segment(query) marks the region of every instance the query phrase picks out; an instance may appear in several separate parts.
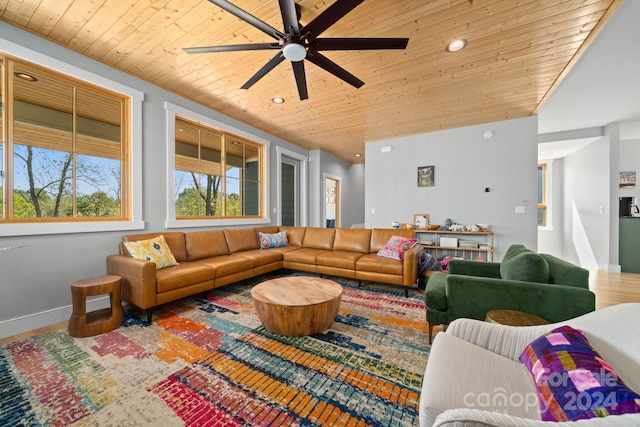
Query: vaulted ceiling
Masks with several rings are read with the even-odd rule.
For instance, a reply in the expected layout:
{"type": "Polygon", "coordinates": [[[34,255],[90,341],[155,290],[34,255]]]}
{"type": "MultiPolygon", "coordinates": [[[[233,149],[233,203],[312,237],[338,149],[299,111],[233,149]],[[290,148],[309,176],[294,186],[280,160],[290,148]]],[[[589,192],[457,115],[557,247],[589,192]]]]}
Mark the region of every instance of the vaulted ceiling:
{"type": "MultiPolygon", "coordinates": [[[[274,41],[264,33],[206,0],[0,0],[0,19],[27,30],[305,148],[323,150],[352,163],[364,162],[364,142],[528,116],[536,112],[617,8],[622,0],[366,0],[323,33],[322,37],[409,37],[407,50],[343,51],[322,52],[328,57],[366,83],[359,90],[305,60],[309,99],[300,102],[291,65],[285,60],[248,90],[239,88],[275,55],[273,51],[253,51],[188,54],[182,48],[274,41]],[[468,40],[467,48],[457,53],[447,53],[444,46],[457,37],[468,40]],[[285,98],[283,105],[270,102],[273,96],[285,98]]],[[[283,26],[277,0],[230,0],[234,4],[279,30],[283,26]]],[[[303,25],[313,20],[335,0],[299,0],[303,25]]]]}

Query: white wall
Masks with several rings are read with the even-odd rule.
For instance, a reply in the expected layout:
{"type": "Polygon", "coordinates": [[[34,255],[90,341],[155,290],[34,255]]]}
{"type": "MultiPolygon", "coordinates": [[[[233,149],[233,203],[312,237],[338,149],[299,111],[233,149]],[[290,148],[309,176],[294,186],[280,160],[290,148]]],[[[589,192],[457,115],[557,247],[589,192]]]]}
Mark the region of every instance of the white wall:
{"type": "MultiPolygon", "coordinates": [[[[129,232],[86,233],[6,237],[0,237],[0,248],[11,246],[25,246],[18,249],[0,252],[0,337],[10,335],[69,319],[71,302],[70,283],[86,277],[106,274],[106,255],[116,253],[121,236],[129,232]]],[[[309,155],[308,151],[290,143],[141,80],[0,21],[0,50],[4,40],[76,66],[95,74],[144,92],[143,115],[143,165],[143,217],[146,231],[161,231],[165,229],[166,196],[165,123],[164,103],[168,101],[270,141],[268,178],[269,215],[276,203],[276,147],[280,146],[305,156],[309,155]]],[[[277,220],[275,215],[270,218],[273,224],[277,220]]]]}
{"type": "Polygon", "coordinates": [[[618,197],[627,196],[636,197],[640,202],[640,180],[634,188],[618,188],[618,172],[623,171],[636,171],[640,179],[640,137],[638,139],[640,120],[608,124],[606,135],[567,157],[553,160],[551,176],[552,182],[552,228],[539,230],[539,250],[561,257],[590,269],[604,269],[610,271],[619,271],[618,243],[618,197]],[[611,132],[618,124],[620,128],[619,137],[621,141],[616,144],[616,132],[611,132]],[[625,136],[632,139],[622,140],[625,136]]]}
{"type": "Polygon", "coordinates": [[[442,224],[448,217],[461,224],[487,223],[495,234],[496,260],[500,260],[510,244],[520,243],[537,250],[536,202],[537,198],[537,117],[524,118],[366,143],[365,192],[365,223],[367,227],[390,227],[392,221],[413,222],[413,213],[428,213],[432,224],[442,224]],[[417,187],[417,167],[435,165],[435,187],[417,187]],[[524,200],[528,201],[524,214],[515,214],[515,207],[524,205],[524,200]],[[483,139],[486,130],[494,131],[491,139],[483,139]],[[391,147],[391,152],[381,153],[381,147],[391,147]],[[491,192],[484,191],[487,186],[491,192]]]}
{"type": "Polygon", "coordinates": [[[617,217],[617,207],[610,205],[610,170],[608,165],[610,156],[610,146],[608,138],[604,137],[588,145],[584,148],[564,158],[563,162],[564,170],[563,190],[564,198],[562,205],[563,212],[562,237],[563,246],[561,257],[571,262],[576,263],[588,269],[596,269],[612,262],[617,264],[617,260],[609,260],[610,235],[609,230],[610,213],[613,209],[617,217]]]}
{"type": "Polygon", "coordinates": [[[637,175],[636,176],[637,181],[635,187],[618,188],[618,197],[635,197],[637,202],[640,202],[640,139],[633,139],[620,142],[620,171],[636,171],[637,175]]]}
{"type": "Polygon", "coordinates": [[[557,159],[544,160],[547,164],[547,226],[538,228],[538,248],[539,252],[547,253],[562,258],[563,250],[563,223],[564,211],[563,207],[564,189],[564,167],[563,158],[557,159]]]}

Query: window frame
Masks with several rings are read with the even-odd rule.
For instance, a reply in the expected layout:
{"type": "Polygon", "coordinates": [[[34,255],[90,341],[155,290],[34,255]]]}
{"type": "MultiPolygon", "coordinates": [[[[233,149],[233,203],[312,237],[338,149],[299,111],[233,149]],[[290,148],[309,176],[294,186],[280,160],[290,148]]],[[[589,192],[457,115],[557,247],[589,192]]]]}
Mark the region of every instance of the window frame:
{"type": "Polygon", "coordinates": [[[270,165],[269,157],[271,142],[256,135],[173,103],[165,101],[166,125],[166,167],[167,171],[166,192],[166,216],[165,225],[166,229],[177,228],[211,226],[220,227],[238,225],[255,225],[270,224],[268,181],[270,165]],[[224,217],[177,219],[175,211],[175,129],[176,117],[202,123],[206,125],[251,141],[264,146],[264,178],[262,184],[263,198],[262,196],[260,210],[265,215],[261,217],[224,217]]]}
{"type": "Polygon", "coordinates": [[[51,221],[20,223],[12,222],[2,223],[0,230],[0,237],[11,236],[40,235],[95,232],[108,231],[139,230],[144,228],[144,222],[142,216],[142,105],[144,98],[144,93],[138,90],[106,78],[102,76],[19,45],[0,38],[0,52],[5,58],[33,64],[38,67],[48,69],[63,75],[72,80],[79,80],[128,97],[130,101],[129,108],[129,149],[126,155],[129,159],[129,163],[123,162],[121,172],[129,176],[128,188],[122,188],[122,194],[129,193],[130,218],[126,220],[74,221],[51,221]]]}
{"type": "Polygon", "coordinates": [[[548,188],[548,171],[549,173],[548,163],[544,162],[542,163],[538,163],[537,168],[537,172],[542,168],[542,203],[537,203],[537,208],[538,210],[542,209],[544,213],[544,220],[542,224],[537,224],[539,228],[543,229],[550,227],[549,215],[548,188]]]}

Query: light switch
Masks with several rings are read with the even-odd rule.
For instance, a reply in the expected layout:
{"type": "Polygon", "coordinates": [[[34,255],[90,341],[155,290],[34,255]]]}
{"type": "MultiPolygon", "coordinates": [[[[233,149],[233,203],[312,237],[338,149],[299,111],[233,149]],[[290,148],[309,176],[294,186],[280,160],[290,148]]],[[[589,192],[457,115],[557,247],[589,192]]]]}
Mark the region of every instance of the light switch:
{"type": "Polygon", "coordinates": [[[515,213],[518,214],[524,214],[525,212],[525,206],[516,206],[515,209],[515,213]]]}

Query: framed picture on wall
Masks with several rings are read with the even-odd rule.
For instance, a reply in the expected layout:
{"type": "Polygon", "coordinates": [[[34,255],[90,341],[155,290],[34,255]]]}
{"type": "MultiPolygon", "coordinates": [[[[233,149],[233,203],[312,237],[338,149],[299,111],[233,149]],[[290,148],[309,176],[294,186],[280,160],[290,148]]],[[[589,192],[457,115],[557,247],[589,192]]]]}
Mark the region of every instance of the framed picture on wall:
{"type": "Polygon", "coordinates": [[[628,188],[635,187],[636,183],[636,171],[621,171],[623,172],[619,172],[619,187],[622,188],[628,188]]]}
{"type": "Polygon", "coordinates": [[[427,214],[414,214],[414,228],[417,229],[425,229],[427,224],[429,224],[429,215],[427,214]]]}
{"type": "Polygon", "coordinates": [[[422,166],[417,168],[417,187],[433,187],[435,184],[434,173],[435,166],[422,166]]]}

